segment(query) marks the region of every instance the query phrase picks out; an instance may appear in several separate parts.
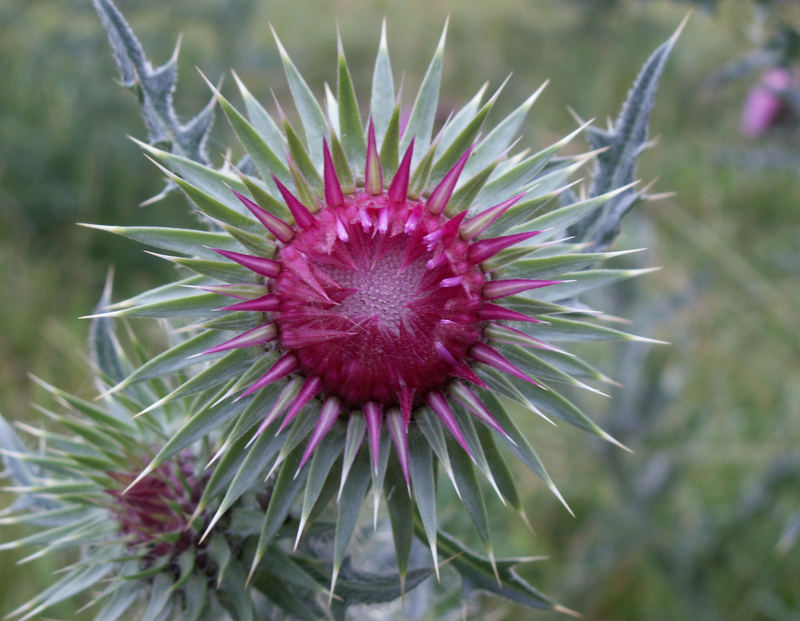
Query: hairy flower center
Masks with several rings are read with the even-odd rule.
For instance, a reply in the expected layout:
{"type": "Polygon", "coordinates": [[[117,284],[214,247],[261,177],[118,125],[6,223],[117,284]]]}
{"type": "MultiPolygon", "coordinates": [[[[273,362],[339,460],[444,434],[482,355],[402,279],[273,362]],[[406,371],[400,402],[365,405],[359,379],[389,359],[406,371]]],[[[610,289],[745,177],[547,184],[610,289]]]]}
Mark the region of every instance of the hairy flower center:
{"type": "Polygon", "coordinates": [[[466,355],[469,347],[481,338],[477,310],[481,302],[482,271],[466,260],[468,245],[453,231],[444,231],[445,218],[424,212],[420,203],[407,201],[397,204],[384,197],[358,193],[348,197],[342,206],[322,210],[312,226],[300,231],[280,253],[282,268],[273,287],[280,301],[277,319],[282,344],[296,356],[304,374],[321,378],[328,393],[338,396],[351,406],[358,407],[369,400],[391,406],[421,398],[428,390],[444,385],[466,355]]]}
{"type": "Polygon", "coordinates": [[[352,293],[345,298],[334,311],[342,316],[358,323],[373,320],[393,331],[397,331],[403,322],[410,319],[410,315],[413,311],[409,303],[419,297],[420,285],[425,272],[424,260],[418,259],[408,265],[404,265],[405,257],[401,239],[382,255],[372,246],[372,256],[365,256],[366,260],[355,269],[332,268],[331,276],[347,289],[352,289],[352,293]]]}

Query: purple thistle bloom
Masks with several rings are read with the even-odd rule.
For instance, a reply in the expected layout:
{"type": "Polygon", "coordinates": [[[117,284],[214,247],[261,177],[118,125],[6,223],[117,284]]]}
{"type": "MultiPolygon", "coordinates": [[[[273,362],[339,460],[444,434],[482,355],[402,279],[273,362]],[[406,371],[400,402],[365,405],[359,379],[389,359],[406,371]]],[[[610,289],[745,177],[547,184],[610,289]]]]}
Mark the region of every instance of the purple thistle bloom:
{"type": "Polygon", "coordinates": [[[743,104],[740,127],[742,134],[747,137],[752,139],[760,137],[771,127],[788,111],[788,107],[782,97],[781,92],[793,87],[796,81],[789,70],[783,67],[775,67],[763,74],[758,83],[751,88],[743,104]]]}

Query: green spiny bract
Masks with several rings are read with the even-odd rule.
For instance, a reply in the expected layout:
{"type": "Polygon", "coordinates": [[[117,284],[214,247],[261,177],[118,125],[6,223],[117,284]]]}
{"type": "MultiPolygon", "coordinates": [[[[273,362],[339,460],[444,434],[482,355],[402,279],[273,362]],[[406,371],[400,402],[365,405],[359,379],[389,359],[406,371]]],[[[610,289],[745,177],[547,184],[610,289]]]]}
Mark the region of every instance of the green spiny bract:
{"type": "MultiPolygon", "coordinates": [[[[643,147],[655,85],[676,37],[663,44],[645,67],[614,130],[589,134],[604,149],[589,197],[574,200],[571,177],[597,153],[561,157],[557,153],[589,124],[536,153],[512,153],[515,138],[542,87],[494,127],[485,124],[503,85],[485,102],[483,89],[434,133],[444,44],[443,34],[406,120],[396,95],[384,28],[380,40],[367,118],[362,117],[341,44],[338,55],[337,90],[321,106],[275,36],[301,127],[295,127],[280,109],[274,118],[234,74],[246,115],[211,87],[248,156],[237,165],[214,169],[197,158],[139,143],[172,185],[181,189],[209,225],[206,230],[110,226],[96,226],[169,252],[161,256],[186,272],[182,279],[108,307],[101,317],[162,317],[185,337],[120,381],[109,393],[123,391],[150,377],[177,373],[184,381],[137,413],[145,419],[175,399],[192,397],[196,407],[139,476],[140,481],[205,435],[213,444],[214,479],[228,488],[205,530],[207,536],[247,490],[265,480],[273,487],[250,570],[255,573],[295,503],[300,509],[295,545],[334,498],[337,505],[332,590],[365,497],[372,487],[376,515],[381,494],[389,507],[401,579],[405,579],[414,532],[426,539],[438,569],[436,482],[439,465],[448,475],[473,520],[499,583],[508,577],[493,560],[488,518],[477,468],[502,500],[524,516],[522,505],[497,442],[505,444],[562,500],[551,478],[506,409],[511,402],[546,420],[559,419],[616,442],[561,393],[561,385],[599,392],[593,385],[611,382],[604,374],[559,347],[562,342],[601,340],[647,340],[603,325],[603,315],[576,301],[583,293],[647,271],[596,267],[621,252],[588,251],[611,243],[622,216],[639,196],[632,188],[634,162],[643,147]],[[566,197],[564,206],[547,210],[552,200],[566,197]],[[239,301],[224,307],[220,294],[239,301]]],[[[123,71],[130,61],[124,37],[112,33],[111,41],[123,71]]],[[[214,495],[202,495],[196,511],[208,511],[214,495]]],[[[96,1],[101,12],[117,12],[110,2],[96,1]]],[[[128,25],[106,19],[109,30],[128,25]]]]}

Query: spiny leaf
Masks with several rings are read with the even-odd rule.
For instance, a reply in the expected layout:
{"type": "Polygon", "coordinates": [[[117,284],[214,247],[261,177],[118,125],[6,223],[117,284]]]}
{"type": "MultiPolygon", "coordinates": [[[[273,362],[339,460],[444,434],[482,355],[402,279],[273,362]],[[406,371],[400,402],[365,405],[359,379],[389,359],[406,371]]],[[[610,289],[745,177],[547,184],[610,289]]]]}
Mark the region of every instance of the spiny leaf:
{"type": "Polygon", "coordinates": [[[340,39],[339,39],[337,80],[339,131],[343,148],[351,165],[355,167],[356,176],[362,176],[366,153],[366,143],[359,113],[358,104],[350,73],[340,39]]]}
{"type": "Polygon", "coordinates": [[[533,94],[502,121],[492,129],[489,133],[478,145],[472,154],[465,167],[465,174],[469,175],[483,168],[503,154],[515,138],[518,131],[532,106],[548,83],[546,80],[533,94]]]}
{"type": "Polygon", "coordinates": [[[394,84],[386,36],[386,20],[382,24],[380,41],[373,74],[370,109],[375,129],[377,143],[381,145],[387,130],[395,103],[394,84]]]}
{"type": "Polygon", "coordinates": [[[409,462],[409,467],[412,484],[412,490],[423,527],[425,537],[429,544],[435,569],[438,577],[437,532],[437,520],[435,475],[431,450],[429,444],[413,428],[409,428],[409,462]]]}
{"type": "Polygon", "coordinates": [[[400,146],[400,151],[404,152],[413,137],[415,141],[415,150],[411,165],[417,166],[429,146],[439,95],[444,47],[448,23],[446,22],[436,50],[418,91],[400,146]]]}
{"type": "MultiPolygon", "coordinates": [[[[655,100],[655,95],[659,81],[675,43],[686,23],[686,18],[669,39],[656,49],[642,67],[612,128],[606,131],[591,126],[587,135],[594,149],[605,149],[597,155],[597,163],[588,195],[593,197],[631,183],[634,179],[636,161],[647,145],[649,119],[655,100]]],[[[625,193],[608,203],[601,212],[593,214],[573,227],[570,232],[576,239],[592,242],[595,249],[606,249],[619,233],[621,220],[639,197],[634,190],[628,189],[625,193]]]]}
{"type": "Polygon", "coordinates": [[[295,105],[301,119],[305,134],[308,151],[316,169],[320,170],[322,166],[322,138],[327,135],[327,121],[316,99],[284,48],[273,28],[272,33],[277,45],[286,76],[295,105]]]}
{"type": "Polygon", "coordinates": [[[370,470],[369,455],[367,450],[361,450],[358,455],[351,469],[350,474],[344,486],[338,507],[334,545],[333,569],[331,585],[331,591],[334,590],[347,547],[355,527],[360,509],[370,481],[370,470]]]}

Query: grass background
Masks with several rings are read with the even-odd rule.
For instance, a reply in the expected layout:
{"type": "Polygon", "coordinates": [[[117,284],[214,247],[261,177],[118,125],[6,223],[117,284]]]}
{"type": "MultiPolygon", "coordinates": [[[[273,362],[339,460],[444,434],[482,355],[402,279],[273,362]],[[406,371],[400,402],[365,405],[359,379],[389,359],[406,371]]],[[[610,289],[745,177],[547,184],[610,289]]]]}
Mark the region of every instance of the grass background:
{"type": "MultiPolygon", "coordinates": [[[[706,82],[725,62],[749,50],[750,2],[722,0],[714,13],[695,11],[664,74],[650,128],[660,142],[642,158],[638,176],[675,197],[639,206],[617,247],[650,247],[643,263],[664,267],[635,286],[619,288],[606,304],[633,318],[632,330],[672,342],[671,347],[593,347],[586,353],[627,387],[612,400],[585,400],[588,410],[634,449],[634,455],[621,454],[575,430],[524,420],[526,431],[578,516],[573,520],[529,472],[516,470],[536,536],[498,503],[490,504],[498,554],[548,554],[551,560],[519,570],[536,585],[589,619],[799,619],[800,545],[781,553],[775,547],[786,522],[800,510],[800,284],[800,194],[797,137],[786,128],[753,142],[738,135],[739,110],[750,78],[711,90],[706,82]]],[[[89,396],[91,387],[83,356],[87,324],[77,318],[93,309],[109,264],[115,266],[117,299],[169,278],[169,270],[134,244],[74,226],[76,221],[172,225],[188,221],[182,198],[175,196],[145,209],[136,205],[161,189],[160,176],[125,135],[145,136],[134,96],[114,83],[116,72],[102,28],[88,0],[3,0],[0,15],[0,413],[14,420],[37,420],[28,403],[38,398],[26,373],[32,372],[63,388],[89,396]]],[[[213,79],[234,67],[251,90],[269,104],[269,88],[283,101],[289,95],[267,25],[272,22],[300,70],[320,96],[323,81],[335,82],[335,22],[339,24],[358,92],[367,93],[381,19],[386,16],[395,78],[404,75],[406,100],[418,85],[447,14],[450,22],[442,89],[442,109],[459,106],[488,79],[493,86],[514,73],[492,117],[498,120],[547,78],[551,81],[527,123],[523,144],[542,146],[575,128],[567,105],[584,118],[614,116],[643,60],[683,19],[687,5],[663,1],[578,2],[547,0],[332,1],[200,0],[173,2],[119,1],[154,63],[168,59],[177,33],[183,33],[177,108],[189,117],[209,96],[194,66],[213,79]]],[[[47,583],[56,564],[45,560],[15,567],[16,554],[0,555],[0,613],[9,610],[47,583]]],[[[530,613],[492,599],[467,614],[476,618],[527,618],[530,613]]],[[[445,490],[441,501],[450,528],[468,540],[473,534],[445,490]]],[[[232,139],[223,119],[218,118],[209,153],[217,164],[232,139]]],[[[787,2],[782,15],[800,26],[797,5],[787,2]]],[[[65,618],[83,618],[68,607],[57,611],[65,618]]],[[[229,77],[224,92],[236,100],[229,77]]]]}

